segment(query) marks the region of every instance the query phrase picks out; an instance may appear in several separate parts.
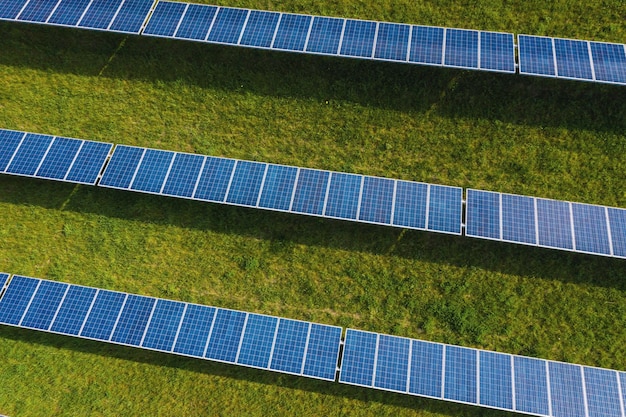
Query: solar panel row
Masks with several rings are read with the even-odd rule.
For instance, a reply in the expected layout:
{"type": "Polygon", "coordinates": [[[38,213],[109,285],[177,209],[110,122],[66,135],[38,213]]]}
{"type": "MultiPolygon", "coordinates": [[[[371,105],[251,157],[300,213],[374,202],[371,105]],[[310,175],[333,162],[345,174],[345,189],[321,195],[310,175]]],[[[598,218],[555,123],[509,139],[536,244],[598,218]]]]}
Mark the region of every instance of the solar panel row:
{"type": "MultiPolygon", "coordinates": [[[[225,309],[142,296],[14,275],[0,301],[0,323],[9,325],[182,355],[334,381],[336,373],[342,329],[338,327],[225,309]]],[[[0,275],[0,282],[6,276],[0,275]]]]}
{"type": "Polygon", "coordinates": [[[159,1],[142,34],[146,35],[287,51],[395,61],[515,73],[514,39],[513,34],[368,21],[283,13],[163,1],[159,1]]]}
{"type": "Polygon", "coordinates": [[[94,185],[108,157],[112,144],[43,135],[0,129],[0,173],[65,181],[94,185]]]}
{"type": "Polygon", "coordinates": [[[139,34],[153,6],[155,0],[7,0],[0,3],[0,20],[9,20],[52,25],[66,26],[97,30],[139,34]]]}
{"type": "Polygon", "coordinates": [[[157,150],[118,145],[99,183],[100,186],[207,201],[318,216],[457,234],[461,234],[462,206],[462,188],[404,181],[327,171],[157,150]]]}
{"type": "Polygon", "coordinates": [[[626,84],[626,45],[609,43],[523,35],[518,35],[519,57],[519,67],[520,73],[533,75],[622,84],[626,84]]]}
{"type": "Polygon", "coordinates": [[[347,329],[344,345],[339,382],[480,406],[543,416],[574,417],[624,416],[624,393],[621,388],[626,381],[626,373],[603,369],[442,344],[356,330],[347,329]]]}
{"type": "Polygon", "coordinates": [[[466,193],[466,232],[467,236],[561,249],[593,254],[626,258],[626,210],[622,209],[515,195],[468,189],[466,193]]]}

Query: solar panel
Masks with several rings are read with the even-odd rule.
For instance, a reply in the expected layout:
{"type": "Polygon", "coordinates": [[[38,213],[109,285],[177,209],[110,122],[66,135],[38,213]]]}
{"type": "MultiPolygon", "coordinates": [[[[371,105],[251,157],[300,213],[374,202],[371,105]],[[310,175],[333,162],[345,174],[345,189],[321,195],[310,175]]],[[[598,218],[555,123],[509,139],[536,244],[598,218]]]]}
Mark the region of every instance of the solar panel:
{"type": "Polygon", "coordinates": [[[610,416],[618,417],[622,416],[620,397],[619,377],[617,372],[610,370],[588,367],[583,367],[584,375],[584,381],[589,417],[610,416]]]}
{"type": "Polygon", "coordinates": [[[188,6],[184,3],[163,1],[159,1],[142,34],[157,36],[168,37],[173,37],[188,6]]]}
{"type": "Polygon", "coordinates": [[[213,23],[219,7],[213,6],[208,6],[193,4],[189,4],[184,16],[181,20],[178,28],[174,36],[177,38],[201,41],[205,40],[208,33],[213,23]]]}
{"type": "MultiPolygon", "coordinates": [[[[13,276],[0,302],[0,323],[149,349],[287,373],[334,381],[338,362],[342,329],[338,327],[219,308],[191,304],[19,276],[13,276]]],[[[0,273],[1,289],[10,275],[0,273]]]]}
{"type": "Polygon", "coordinates": [[[268,12],[252,10],[249,15],[246,25],[239,43],[241,45],[263,48],[270,48],[276,32],[276,27],[280,17],[280,14],[275,12],[268,12]]]}
{"type": "Polygon", "coordinates": [[[407,59],[408,42],[410,34],[410,25],[387,23],[380,23],[379,26],[374,57],[378,59],[398,61],[406,61],[407,59]]]}
{"type": "Polygon", "coordinates": [[[488,239],[501,239],[500,204],[501,194],[493,192],[468,189],[466,195],[466,236],[477,237],[488,239]]]}
{"type": "Polygon", "coordinates": [[[493,352],[479,351],[479,404],[501,409],[513,410],[513,374],[512,359],[511,355],[493,352]]]}
{"type": "Polygon", "coordinates": [[[363,177],[358,175],[338,173],[332,173],[324,215],[332,217],[356,220],[357,216],[362,188],[363,177]]]}
{"type": "Polygon", "coordinates": [[[585,397],[583,388],[582,373],[582,367],[578,365],[567,364],[563,363],[549,362],[548,366],[550,385],[550,394],[552,402],[552,414],[556,417],[586,417],[585,397]]]}
{"type": "Polygon", "coordinates": [[[0,273],[0,292],[1,294],[7,281],[10,275],[6,273],[0,273]]]}
{"type": "Polygon", "coordinates": [[[26,4],[28,0],[7,0],[0,3],[0,19],[5,20],[11,20],[15,19],[26,4]]]}
{"type": "Polygon", "coordinates": [[[8,130],[0,129],[0,172],[4,172],[9,164],[12,160],[15,153],[26,134],[27,133],[8,130]]]}
{"type": "Polygon", "coordinates": [[[444,64],[447,66],[475,69],[479,67],[479,32],[473,30],[451,29],[446,29],[445,48],[445,57],[444,64]]]}
{"type": "Polygon", "coordinates": [[[372,57],[372,53],[378,25],[376,22],[347,19],[345,25],[341,42],[340,54],[345,56],[360,57],[372,57]]]}
{"type": "Polygon", "coordinates": [[[48,19],[46,23],[55,25],[68,26],[76,26],[90,4],[92,0],[62,0],[57,6],[48,19]]]}
{"type": "Polygon", "coordinates": [[[613,256],[626,258],[626,210],[614,208],[607,208],[611,235],[611,245],[613,256]]]}
{"type": "Polygon", "coordinates": [[[556,76],[556,59],[554,53],[554,44],[552,38],[524,35],[518,35],[519,70],[521,74],[526,74],[540,76],[556,76]]]}
{"type": "Polygon", "coordinates": [[[313,22],[306,49],[307,52],[334,55],[338,54],[339,47],[345,22],[344,19],[325,17],[319,17],[317,16],[313,18],[313,22]]]}
{"type": "Polygon", "coordinates": [[[580,41],[554,38],[554,42],[557,71],[557,75],[560,77],[577,79],[592,80],[593,77],[589,47],[587,41],[580,41]]]}
{"type": "Polygon", "coordinates": [[[550,415],[550,409],[547,373],[547,365],[545,361],[538,359],[516,356],[514,359],[514,378],[516,411],[540,415],[550,415]]]}
{"type": "Polygon", "coordinates": [[[221,7],[218,12],[207,38],[207,41],[218,43],[237,44],[249,11],[245,9],[240,9],[221,7]]]}
{"type": "Polygon", "coordinates": [[[447,345],[445,349],[444,389],[444,398],[466,403],[477,403],[477,350],[456,346],[447,345]]]}
{"type": "Polygon", "coordinates": [[[17,17],[18,20],[33,22],[45,22],[54,9],[58,1],[42,0],[30,0],[21,11],[17,17]]]}
{"type": "Polygon", "coordinates": [[[514,39],[513,35],[508,33],[484,32],[480,32],[480,67],[481,69],[511,73],[515,73],[515,52],[514,39]]]}
{"type": "Polygon", "coordinates": [[[303,51],[310,31],[312,20],[311,16],[291,14],[282,14],[278,26],[272,45],[273,48],[278,49],[297,51],[303,51]]]}
{"type": "Polygon", "coordinates": [[[590,46],[594,70],[594,74],[597,81],[626,84],[626,45],[606,43],[596,42],[589,42],[590,46]]]}
{"type": "Polygon", "coordinates": [[[409,61],[414,63],[432,65],[443,65],[444,38],[445,28],[422,26],[412,26],[412,33],[410,47],[409,61]]]}
{"type": "Polygon", "coordinates": [[[78,26],[84,28],[105,30],[109,28],[118,11],[122,5],[123,0],[92,0],[85,13],[79,21],[78,26]]]}
{"type": "Polygon", "coordinates": [[[142,28],[146,20],[148,15],[152,8],[155,0],[125,0],[109,28],[110,31],[138,34],[142,28]]]}

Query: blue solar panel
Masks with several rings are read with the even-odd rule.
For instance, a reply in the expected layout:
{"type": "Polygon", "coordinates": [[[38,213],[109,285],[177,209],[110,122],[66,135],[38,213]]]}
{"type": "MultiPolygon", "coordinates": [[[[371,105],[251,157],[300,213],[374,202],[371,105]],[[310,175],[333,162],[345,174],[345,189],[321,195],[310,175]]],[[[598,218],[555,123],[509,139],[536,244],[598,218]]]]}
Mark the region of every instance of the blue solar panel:
{"type": "Polygon", "coordinates": [[[437,231],[448,233],[461,234],[462,203],[462,188],[436,185],[429,185],[429,192],[428,219],[427,229],[437,231]]]}
{"type": "Polygon", "coordinates": [[[19,324],[29,303],[39,284],[40,280],[19,276],[14,276],[8,286],[0,302],[0,323],[15,325],[19,324]]]}
{"type": "Polygon", "coordinates": [[[484,69],[514,73],[515,71],[515,55],[513,35],[508,33],[484,32],[480,32],[480,68],[484,69]]]}
{"type": "Polygon", "coordinates": [[[241,45],[245,45],[258,47],[269,48],[271,45],[276,30],[276,26],[280,16],[280,14],[275,12],[268,12],[252,10],[249,15],[240,43],[241,45]]]}
{"type": "Polygon", "coordinates": [[[529,413],[544,415],[549,415],[548,390],[547,384],[546,361],[537,359],[517,356],[514,359],[514,374],[515,398],[516,410],[529,413]]]}
{"type": "Polygon", "coordinates": [[[557,73],[559,77],[573,78],[591,80],[593,79],[588,44],[586,41],[580,41],[561,39],[556,38],[554,41],[555,53],[557,65],[557,73]]]}
{"type": "Polygon", "coordinates": [[[228,193],[226,201],[230,203],[251,206],[256,206],[260,190],[267,164],[254,162],[242,161],[238,161],[228,193]]]}
{"type": "Polygon", "coordinates": [[[122,293],[103,290],[99,291],[95,301],[83,326],[80,336],[90,338],[105,340],[109,340],[118,318],[122,307],[126,299],[127,295],[122,293]]]}
{"type": "Polygon", "coordinates": [[[188,304],[174,347],[173,352],[198,357],[203,357],[213,322],[216,310],[215,308],[188,304]]]}
{"type": "Polygon", "coordinates": [[[280,319],[273,353],[270,365],[270,369],[300,375],[302,372],[302,368],[307,341],[310,323],[286,319],[280,319]]]}
{"type": "Polygon", "coordinates": [[[213,22],[218,8],[214,6],[207,6],[194,4],[190,4],[185,14],[175,35],[175,37],[179,38],[200,40],[204,40],[213,22]]]}
{"type": "Polygon", "coordinates": [[[0,172],[4,171],[11,160],[23,138],[25,135],[25,133],[21,132],[0,129],[0,172]]]}
{"type": "Polygon", "coordinates": [[[553,200],[537,199],[537,215],[538,223],[539,245],[550,247],[565,249],[573,249],[572,235],[570,213],[570,205],[566,202],[553,200]]]}
{"type": "Polygon", "coordinates": [[[411,39],[409,61],[423,64],[442,65],[443,53],[444,29],[436,27],[417,26],[413,26],[411,39]]]}
{"type": "Polygon", "coordinates": [[[27,134],[23,140],[20,146],[6,170],[7,173],[12,173],[22,175],[33,176],[36,172],[49,147],[52,142],[53,136],[31,134],[27,134]]]}
{"type": "Polygon", "coordinates": [[[147,149],[144,155],[141,163],[136,173],[131,185],[131,189],[141,191],[156,193],[160,193],[162,187],[168,173],[174,157],[174,153],[170,152],[147,149]]]}
{"type": "Polygon", "coordinates": [[[1,292],[5,285],[9,277],[9,274],[4,273],[0,273],[0,292],[1,292]]]}
{"type": "Polygon", "coordinates": [[[45,22],[53,10],[56,5],[57,0],[30,0],[24,9],[23,9],[18,17],[18,20],[34,22],[45,22]]]}
{"type": "Polygon", "coordinates": [[[274,317],[265,316],[254,314],[249,314],[237,361],[238,365],[239,364],[266,369],[268,367],[278,325],[278,319],[274,317]]]}
{"type": "Polygon", "coordinates": [[[612,243],[613,255],[620,257],[626,257],[626,209],[608,208],[608,213],[610,225],[612,243]]]}
{"type": "Polygon", "coordinates": [[[127,298],[111,338],[112,341],[128,345],[139,346],[143,336],[155,302],[154,298],[145,297],[129,294],[127,298]]]}
{"type": "Polygon", "coordinates": [[[186,3],[159,1],[150,19],[142,34],[170,37],[174,36],[175,33],[181,19],[187,7],[186,3]]]}
{"type": "Polygon", "coordinates": [[[574,227],[576,250],[586,252],[610,255],[610,249],[607,224],[606,208],[604,207],[582,204],[572,203],[572,211],[574,227]]]}
{"type": "Polygon", "coordinates": [[[96,29],[107,29],[109,26],[123,0],[93,0],[91,4],[77,26],[96,29]]]}
{"type": "Polygon", "coordinates": [[[276,49],[303,51],[311,23],[312,16],[288,14],[283,14],[280,21],[272,47],[276,49]]]}
{"type": "Polygon", "coordinates": [[[403,181],[397,181],[396,190],[395,206],[393,216],[393,223],[394,225],[420,229],[425,229],[426,225],[428,186],[427,184],[403,181]]]}
{"type": "Polygon", "coordinates": [[[515,195],[502,194],[502,236],[503,240],[521,243],[532,244],[536,244],[535,207],[534,198],[515,195]]]}
{"type": "Polygon", "coordinates": [[[362,181],[363,177],[358,175],[339,173],[332,173],[325,212],[325,216],[356,220],[362,181]]]}
{"type": "Polygon", "coordinates": [[[47,23],[52,24],[75,26],[78,22],[86,9],[92,0],[62,0],[49,18],[47,23]]]}
{"type": "Polygon", "coordinates": [[[168,195],[183,197],[192,197],[200,172],[204,163],[205,156],[177,153],[162,192],[168,195]]]}
{"type": "Polygon", "coordinates": [[[340,327],[321,325],[313,323],[311,326],[308,343],[306,351],[305,363],[303,371],[303,375],[333,381],[335,380],[342,330],[340,327]]]}
{"type": "Polygon", "coordinates": [[[477,350],[447,345],[445,351],[445,368],[444,391],[444,398],[464,402],[473,403],[477,403],[477,377],[476,373],[477,369],[477,350]]]}
{"type": "Polygon", "coordinates": [[[0,2],[0,19],[15,19],[21,10],[28,0],[7,0],[0,2]]]}
{"type": "Polygon", "coordinates": [[[185,303],[159,299],[156,304],[142,343],[142,347],[164,351],[171,351],[180,325],[185,308],[185,303]]]}
{"type": "Polygon", "coordinates": [[[84,141],[82,147],[79,152],[64,180],[67,181],[94,185],[104,165],[110,151],[113,145],[108,143],[84,141]]]}
{"type": "Polygon", "coordinates": [[[72,335],[78,335],[84,322],[90,307],[96,295],[97,289],[72,285],[67,292],[55,319],[50,329],[52,331],[72,335]]]}
{"type": "Polygon", "coordinates": [[[390,224],[393,204],[393,196],[395,181],[388,179],[364,176],[360,209],[359,214],[359,220],[369,222],[390,224]]]}
{"type": "Polygon", "coordinates": [[[301,169],[298,178],[292,206],[292,211],[296,212],[321,215],[323,213],[324,203],[328,186],[329,172],[309,169],[301,169]]]}
{"type": "Polygon", "coordinates": [[[362,57],[371,57],[376,33],[376,27],[378,25],[374,22],[347,19],[345,25],[341,46],[340,55],[362,57]]]}
{"type": "Polygon", "coordinates": [[[19,326],[44,330],[48,329],[53,319],[68,288],[68,284],[48,281],[42,281],[38,289],[31,301],[29,306],[19,326]]]}
{"type": "Polygon", "coordinates": [[[206,157],[205,164],[197,186],[194,198],[203,200],[223,202],[225,197],[235,164],[234,160],[222,158],[206,157]]]}
{"type": "Polygon", "coordinates": [[[552,404],[552,415],[555,417],[586,417],[585,408],[581,366],[562,363],[548,362],[549,371],[550,389],[552,404]]]}
{"type": "Polygon", "coordinates": [[[492,352],[483,351],[479,351],[479,375],[480,379],[479,390],[480,395],[479,403],[488,406],[513,410],[512,360],[510,355],[492,352]]]}
{"type": "Polygon", "coordinates": [[[345,20],[343,19],[324,17],[314,17],[314,18],[308,43],[306,48],[307,52],[337,55],[342,32],[345,20]]]}
{"type": "Polygon", "coordinates": [[[140,148],[118,145],[115,150],[101,179],[98,185],[102,186],[125,189],[128,188],[145,152],[145,148],[140,148]]]}
{"type": "Polygon", "coordinates": [[[622,417],[618,381],[618,373],[615,371],[588,367],[584,367],[584,380],[588,412],[589,417],[622,417]]]}
{"type": "Polygon", "coordinates": [[[412,340],[411,366],[409,378],[409,393],[418,395],[438,398],[442,398],[443,349],[443,345],[424,341],[412,340]]]}
{"type": "Polygon", "coordinates": [[[224,8],[220,8],[209,34],[207,40],[211,42],[228,43],[233,44],[237,44],[247,15],[249,11],[244,9],[224,8]]]}
{"type": "Polygon", "coordinates": [[[410,34],[410,26],[402,24],[383,23],[379,23],[378,34],[376,40],[375,58],[388,60],[407,61],[407,54],[408,42],[410,34]]]}
{"type": "Polygon", "coordinates": [[[596,80],[601,81],[626,84],[626,48],[620,44],[612,44],[606,43],[590,42],[592,56],[594,69],[596,80]]]}
{"type": "Polygon", "coordinates": [[[377,355],[374,386],[378,388],[386,389],[395,391],[406,392],[407,388],[408,368],[409,353],[411,340],[409,339],[385,335],[380,335],[379,338],[377,355]]]}
{"type": "Polygon", "coordinates": [[[246,317],[246,313],[235,311],[222,309],[218,309],[213,325],[205,356],[207,358],[227,362],[235,362],[238,349],[246,317]]]}
{"type": "Polygon", "coordinates": [[[339,382],[367,386],[371,386],[372,384],[376,353],[378,341],[378,334],[366,332],[351,329],[347,329],[344,343],[344,347],[339,382]]]}
{"type": "Polygon", "coordinates": [[[297,168],[293,167],[283,166],[268,164],[268,168],[266,174],[263,188],[259,202],[259,207],[288,211],[289,210],[294,189],[297,172],[297,168]]]}
{"type": "Polygon", "coordinates": [[[446,29],[445,58],[444,65],[449,66],[468,68],[478,68],[478,62],[479,36],[478,31],[455,29],[446,29]]]}
{"type": "Polygon", "coordinates": [[[500,194],[494,192],[482,191],[467,189],[466,216],[466,235],[491,239],[500,239],[500,194]]]}
{"type": "Polygon", "coordinates": [[[128,33],[139,33],[140,30],[147,17],[155,0],[126,0],[120,9],[111,26],[110,25],[110,30],[128,33]]]}
{"type": "Polygon", "coordinates": [[[518,35],[518,42],[519,68],[520,73],[526,74],[550,76],[556,76],[553,42],[552,38],[523,35],[518,35]]]}
{"type": "Polygon", "coordinates": [[[64,179],[82,144],[82,141],[71,139],[56,137],[54,141],[36,174],[39,177],[63,180],[64,179]]]}

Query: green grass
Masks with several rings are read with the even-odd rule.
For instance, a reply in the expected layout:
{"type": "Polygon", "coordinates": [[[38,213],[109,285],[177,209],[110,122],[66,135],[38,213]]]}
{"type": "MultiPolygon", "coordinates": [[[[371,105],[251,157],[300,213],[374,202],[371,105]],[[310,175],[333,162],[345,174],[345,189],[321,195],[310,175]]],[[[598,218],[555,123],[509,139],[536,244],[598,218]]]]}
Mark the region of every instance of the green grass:
{"type": "MultiPolygon", "coordinates": [[[[0,127],[119,143],[359,173],[626,207],[626,91],[624,87],[270,52],[25,25],[1,23],[3,52],[0,56],[0,127]]],[[[482,348],[626,370],[625,261],[492,242],[202,203],[89,187],[5,176],[0,177],[0,270],[56,280],[482,348]]],[[[496,416],[498,412],[119,347],[6,327],[0,328],[0,413],[16,416],[65,415],[261,415],[496,416]]],[[[348,1],[287,3],[232,1],[224,5],[621,42],[626,40],[623,2],[452,2],[361,2],[348,1]]]]}

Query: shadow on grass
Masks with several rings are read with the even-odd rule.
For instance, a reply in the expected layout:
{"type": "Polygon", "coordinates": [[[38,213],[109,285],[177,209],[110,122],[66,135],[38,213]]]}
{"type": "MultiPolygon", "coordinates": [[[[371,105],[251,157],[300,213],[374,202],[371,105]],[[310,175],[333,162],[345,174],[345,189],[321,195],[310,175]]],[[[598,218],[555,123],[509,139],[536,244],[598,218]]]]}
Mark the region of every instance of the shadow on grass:
{"type": "Polygon", "coordinates": [[[419,114],[432,110],[445,117],[495,120],[524,125],[553,127],[623,134],[626,129],[626,87],[476,71],[467,71],[411,65],[317,56],[196,43],[192,42],[95,32],[82,30],[0,22],[0,34],[3,40],[3,52],[0,56],[0,65],[30,68],[56,72],[95,76],[101,72],[103,76],[122,79],[138,79],[149,82],[181,82],[213,90],[250,92],[259,95],[324,100],[345,100],[363,105],[419,114]],[[103,71],[113,53],[125,38],[125,45],[103,71]]]}
{"type": "MultiPolygon", "coordinates": [[[[60,349],[70,349],[77,352],[142,363],[155,366],[173,368],[220,377],[276,386],[284,389],[304,391],[365,402],[374,402],[413,410],[452,416],[491,416],[502,415],[502,411],[481,409],[471,406],[383,391],[318,380],[256,369],[152,351],[73,337],[11,327],[0,326],[0,338],[8,339],[33,344],[38,344],[60,349]]],[[[511,416],[518,415],[514,413],[506,413],[511,416]]]]}
{"type": "Polygon", "coordinates": [[[626,282],[623,278],[625,260],[464,237],[417,231],[403,231],[398,228],[336,220],[195,201],[87,186],[79,186],[51,181],[8,176],[1,176],[0,181],[0,202],[23,205],[32,205],[55,210],[61,209],[81,213],[87,213],[130,221],[210,231],[215,233],[248,236],[270,242],[272,250],[279,251],[293,244],[334,248],[349,251],[393,256],[461,267],[475,267],[501,273],[626,290],[626,282]]]}

